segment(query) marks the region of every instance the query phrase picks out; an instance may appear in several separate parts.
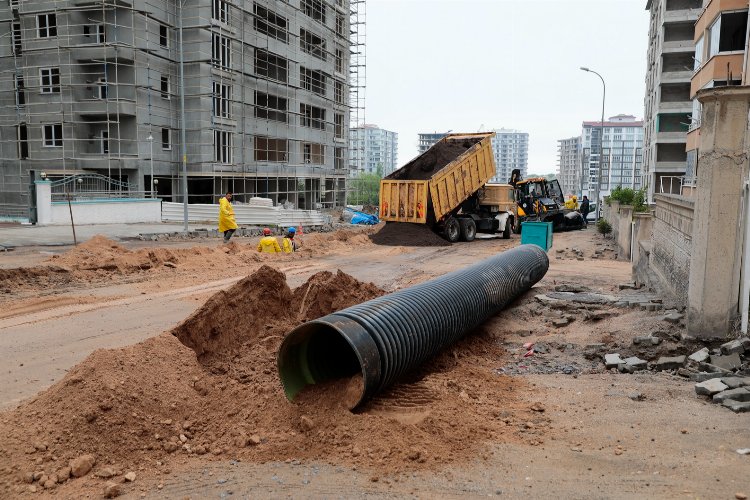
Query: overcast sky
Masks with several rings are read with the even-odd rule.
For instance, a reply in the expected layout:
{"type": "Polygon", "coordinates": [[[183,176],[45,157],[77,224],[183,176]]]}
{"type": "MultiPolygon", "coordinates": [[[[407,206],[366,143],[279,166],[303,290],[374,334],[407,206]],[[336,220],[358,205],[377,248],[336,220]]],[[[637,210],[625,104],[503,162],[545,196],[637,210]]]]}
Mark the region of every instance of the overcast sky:
{"type": "Polygon", "coordinates": [[[646,0],[367,0],[367,80],[365,121],[399,133],[399,167],[417,154],[418,133],[449,130],[467,132],[500,128],[514,128],[530,133],[529,173],[550,173],[557,169],[557,140],[579,135],[583,120],[599,120],[601,113],[602,85],[596,75],[580,71],[579,66],[586,66],[602,74],[607,85],[605,113],[607,117],[622,113],[643,117],[648,23],[646,0]]]}

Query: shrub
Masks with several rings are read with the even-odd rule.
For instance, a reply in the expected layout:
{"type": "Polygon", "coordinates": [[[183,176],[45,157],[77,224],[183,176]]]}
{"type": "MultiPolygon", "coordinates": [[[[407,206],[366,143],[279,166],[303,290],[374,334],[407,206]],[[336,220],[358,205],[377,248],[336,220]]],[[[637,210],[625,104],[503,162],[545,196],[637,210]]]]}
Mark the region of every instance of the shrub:
{"type": "Polygon", "coordinates": [[[648,212],[650,209],[646,202],[646,195],[645,188],[642,188],[635,192],[632,204],[634,208],[634,212],[648,212]]]}
{"type": "Polygon", "coordinates": [[[623,188],[620,186],[618,186],[612,190],[610,197],[611,200],[618,201],[623,205],[633,205],[634,199],[636,192],[631,188],[623,188]]]}
{"type": "Polygon", "coordinates": [[[604,218],[600,218],[597,223],[597,231],[601,234],[605,236],[610,233],[612,232],[612,227],[610,223],[605,219],[604,218]]]}

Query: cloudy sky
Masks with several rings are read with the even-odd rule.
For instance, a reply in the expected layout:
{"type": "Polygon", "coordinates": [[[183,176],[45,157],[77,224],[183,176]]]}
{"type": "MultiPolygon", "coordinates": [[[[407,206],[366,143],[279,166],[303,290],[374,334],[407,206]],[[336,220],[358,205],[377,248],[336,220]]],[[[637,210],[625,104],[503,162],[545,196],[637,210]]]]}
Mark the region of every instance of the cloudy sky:
{"type": "Polygon", "coordinates": [[[416,155],[418,132],[447,131],[472,132],[502,127],[519,129],[530,134],[529,173],[547,173],[556,171],[557,140],[579,135],[583,120],[598,120],[601,114],[602,85],[596,75],[580,71],[579,66],[586,66],[602,74],[607,85],[605,115],[630,114],[642,119],[649,13],[645,10],[646,0],[367,0],[367,80],[365,121],[399,133],[399,166],[416,155]]]}

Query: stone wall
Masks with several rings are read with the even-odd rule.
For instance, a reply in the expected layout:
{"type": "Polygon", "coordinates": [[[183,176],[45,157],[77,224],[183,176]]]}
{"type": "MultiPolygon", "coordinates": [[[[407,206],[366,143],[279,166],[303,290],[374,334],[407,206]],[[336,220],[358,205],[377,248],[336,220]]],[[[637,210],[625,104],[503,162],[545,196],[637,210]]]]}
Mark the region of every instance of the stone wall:
{"type": "Polygon", "coordinates": [[[694,212],[694,203],[692,199],[676,195],[659,194],[653,196],[656,206],[653,223],[653,236],[650,250],[649,263],[650,269],[658,280],[660,287],[672,293],[680,303],[686,304],[689,284],[694,212]]]}
{"type": "Polygon", "coordinates": [[[632,264],[632,276],[634,283],[641,285],[651,284],[651,274],[649,268],[649,262],[652,246],[652,240],[654,220],[653,213],[648,213],[635,213],[633,216],[633,233],[635,240],[632,245],[632,252],[631,258],[632,264]]]}

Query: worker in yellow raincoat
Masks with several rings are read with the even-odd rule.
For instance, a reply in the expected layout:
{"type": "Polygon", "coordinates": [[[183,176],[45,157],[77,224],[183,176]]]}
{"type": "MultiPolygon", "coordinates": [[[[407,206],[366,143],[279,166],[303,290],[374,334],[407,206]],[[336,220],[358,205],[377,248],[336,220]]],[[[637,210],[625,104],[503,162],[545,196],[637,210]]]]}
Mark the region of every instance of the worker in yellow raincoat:
{"type": "Polygon", "coordinates": [[[257,248],[258,252],[267,253],[281,253],[281,248],[276,238],[271,235],[271,230],[268,228],[264,228],[263,231],[264,236],[258,244],[257,248]]]}
{"type": "Polygon", "coordinates": [[[238,226],[236,222],[233,208],[231,202],[233,194],[230,190],[225,196],[220,199],[218,231],[223,233],[224,237],[224,243],[228,243],[238,226]]]}
{"type": "Polygon", "coordinates": [[[572,210],[576,210],[578,209],[577,196],[573,195],[571,199],[567,200],[564,204],[564,208],[567,209],[572,210]]]}
{"type": "Polygon", "coordinates": [[[282,249],[284,253],[294,253],[297,249],[297,244],[294,239],[296,233],[296,229],[294,227],[290,227],[285,237],[283,238],[282,249]]]}

